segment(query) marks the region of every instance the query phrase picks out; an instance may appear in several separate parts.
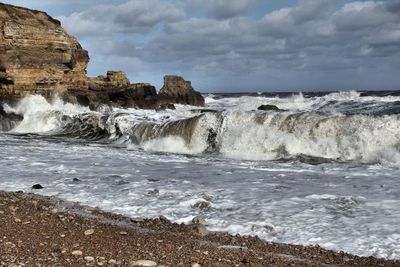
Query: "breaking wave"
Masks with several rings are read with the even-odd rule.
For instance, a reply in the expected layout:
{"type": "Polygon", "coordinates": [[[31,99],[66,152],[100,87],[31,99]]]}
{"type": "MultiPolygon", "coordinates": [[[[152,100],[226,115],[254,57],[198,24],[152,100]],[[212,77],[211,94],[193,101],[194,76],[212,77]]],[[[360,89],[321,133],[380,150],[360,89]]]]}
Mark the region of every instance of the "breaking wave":
{"type": "MultiPolygon", "coordinates": [[[[388,108],[387,103],[379,106],[372,97],[356,102],[360,96],[352,92],[345,94],[333,94],[313,99],[298,95],[286,99],[272,98],[285,111],[256,111],[244,108],[229,108],[237,98],[225,99],[226,106],[221,105],[222,100],[216,100],[209,95],[208,104],[216,110],[191,110],[186,107],[180,107],[175,111],[165,111],[161,112],[129,109],[127,110],[102,108],[95,112],[77,105],[67,104],[56,98],[50,103],[40,96],[30,96],[23,99],[15,106],[4,105],[4,111],[24,116],[23,120],[10,133],[33,133],[72,138],[87,139],[124,145],[131,149],[142,149],[147,151],[173,153],[194,154],[213,153],[225,157],[248,160],[278,160],[300,158],[309,158],[310,162],[316,159],[339,161],[355,161],[365,163],[377,163],[396,166],[400,164],[400,115],[394,111],[381,115],[382,108],[388,108]],[[350,110],[364,102],[371,112],[371,105],[381,113],[371,113],[339,112],[346,107],[350,110]],[[345,100],[350,102],[343,104],[345,100]]],[[[398,99],[388,96],[387,101],[396,105],[390,106],[392,111],[397,108],[398,99]]],[[[262,102],[258,97],[253,97],[253,103],[262,102]]]]}

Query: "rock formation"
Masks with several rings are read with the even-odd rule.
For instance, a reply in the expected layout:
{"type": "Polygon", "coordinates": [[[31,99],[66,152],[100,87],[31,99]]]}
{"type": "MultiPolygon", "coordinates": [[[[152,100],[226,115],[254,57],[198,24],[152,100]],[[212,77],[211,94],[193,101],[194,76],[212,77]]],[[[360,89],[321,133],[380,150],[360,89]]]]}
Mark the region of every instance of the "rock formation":
{"type": "Polygon", "coordinates": [[[87,78],[86,70],[89,59],[88,52],[84,50],[75,38],[69,35],[61,26],[59,21],[42,12],[0,3],[0,102],[17,100],[29,94],[39,94],[49,98],[57,94],[67,101],[95,108],[101,104],[108,104],[114,106],[159,109],[172,108],[174,103],[204,106],[204,100],[200,93],[193,90],[190,83],[177,76],[165,76],[165,83],[160,95],[158,95],[154,86],[146,83],[130,83],[125,73],[121,71],[109,71],[106,76],[101,76],[94,78],[87,78]]]}
{"type": "Polygon", "coordinates": [[[258,110],[269,111],[280,111],[282,110],[278,108],[278,107],[274,105],[270,105],[266,104],[268,105],[262,105],[257,108],[258,110]]]}
{"type": "Polygon", "coordinates": [[[87,86],[86,69],[89,59],[88,52],[82,48],[75,38],[67,34],[61,26],[60,22],[52,18],[43,12],[31,10],[0,3],[0,96],[11,99],[34,93],[49,96],[53,94],[66,92],[70,88],[84,88],[87,86]]]}
{"type": "Polygon", "coordinates": [[[125,73],[121,71],[109,71],[106,76],[101,75],[95,78],[88,78],[88,90],[70,89],[65,97],[71,102],[77,102],[82,105],[95,107],[97,105],[102,104],[106,104],[114,106],[123,107],[150,108],[157,108],[158,104],[157,93],[155,87],[146,83],[137,83],[131,84],[128,79],[125,73]]]}
{"type": "Polygon", "coordinates": [[[13,113],[9,113],[5,112],[2,106],[0,106],[0,131],[8,131],[12,129],[23,119],[22,116],[13,113]]]}
{"type": "Polygon", "coordinates": [[[170,99],[171,102],[179,104],[184,104],[196,106],[204,106],[205,104],[204,99],[200,93],[194,90],[192,86],[190,81],[185,81],[182,77],[170,75],[164,76],[164,85],[160,91],[160,97],[163,98],[170,99]]]}

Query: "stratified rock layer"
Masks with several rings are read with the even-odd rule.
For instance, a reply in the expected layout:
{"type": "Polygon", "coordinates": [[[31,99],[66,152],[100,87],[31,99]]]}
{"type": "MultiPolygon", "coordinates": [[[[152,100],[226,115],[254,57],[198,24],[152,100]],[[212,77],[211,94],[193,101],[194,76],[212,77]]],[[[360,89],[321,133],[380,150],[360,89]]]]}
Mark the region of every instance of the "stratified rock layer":
{"type": "Polygon", "coordinates": [[[86,68],[89,61],[88,52],[82,48],[75,38],[67,34],[61,26],[60,22],[50,17],[46,13],[13,6],[0,3],[0,93],[3,98],[18,98],[25,95],[34,93],[49,96],[58,93],[62,93],[71,88],[87,88],[86,68]]]}
{"type": "Polygon", "coordinates": [[[190,81],[185,81],[181,76],[168,75],[164,77],[164,85],[160,91],[160,97],[170,98],[171,102],[179,104],[184,104],[196,106],[204,106],[205,104],[204,99],[200,93],[194,90],[192,86],[190,81]]]}

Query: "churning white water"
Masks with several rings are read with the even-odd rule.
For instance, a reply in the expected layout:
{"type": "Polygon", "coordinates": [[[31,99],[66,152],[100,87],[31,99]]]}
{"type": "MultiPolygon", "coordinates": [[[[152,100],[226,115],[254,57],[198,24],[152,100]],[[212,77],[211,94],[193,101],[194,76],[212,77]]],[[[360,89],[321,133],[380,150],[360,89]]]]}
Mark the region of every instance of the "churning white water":
{"type": "Polygon", "coordinates": [[[394,259],[400,259],[400,152],[400,97],[392,95],[378,96],[362,96],[356,92],[310,95],[297,94],[289,96],[243,95],[210,95],[206,97],[207,109],[179,106],[176,110],[160,111],[100,108],[97,112],[56,99],[50,104],[38,95],[25,98],[15,106],[4,106],[5,111],[24,115],[23,121],[10,132],[0,134],[0,190],[19,190],[30,191],[33,184],[40,183],[45,187],[41,194],[57,196],[133,216],[155,217],[163,215],[177,222],[189,222],[193,216],[201,214],[208,220],[210,229],[245,234],[257,235],[268,240],[299,244],[318,244],[329,249],[342,250],[359,255],[369,255],[394,259]],[[260,104],[277,105],[282,111],[256,111],[260,104]]]}

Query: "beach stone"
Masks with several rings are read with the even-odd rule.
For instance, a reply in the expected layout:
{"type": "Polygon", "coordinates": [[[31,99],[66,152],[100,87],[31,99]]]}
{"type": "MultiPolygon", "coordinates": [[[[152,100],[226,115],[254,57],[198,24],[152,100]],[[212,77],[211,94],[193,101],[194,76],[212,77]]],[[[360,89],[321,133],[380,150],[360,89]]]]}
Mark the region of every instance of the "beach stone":
{"type": "Polygon", "coordinates": [[[143,218],[131,218],[131,220],[130,218],[131,222],[136,223],[141,223],[145,221],[143,218]]]}
{"type": "Polygon", "coordinates": [[[208,231],[204,225],[199,224],[195,225],[195,229],[194,227],[195,230],[199,235],[203,237],[207,235],[208,235],[208,231]]]}
{"type": "Polygon", "coordinates": [[[192,220],[192,223],[196,224],[205,225],[207,224],[205,219],[203,217],[199,216],[195,216],[192,220]]]}
{"type": "Polygon", "coordinates": [[[84,234],[86,236],[88,236],[94,234],[94,229],[89,229],[85,231],[84,234]]]}
{"type": "Polygon", "coordinates": [[[51,211],[52,214],[56,214],[60,211],[56,208],[55,208],[51,210],[51,211]]]}
{"type": "Polygon", "coordinates": [[[32,186],[32,189],[37,190],[45,188],[43,186],[39,184],[36,184],[32,186]]]}
{"type": "Polygon", "coordinates": [[[110,259],[108,262],[108,264],[113,265],[117,264],[117,261],[113,259],[110,259]]]}
{"type": "Polygon", "coordinates": [[[201,267],[201,265],[197,263],[193,263],[192,262],[191,267],[201,267]]]}
{"type": "Polygon", "coordinates": [[[159,217],[160,221],[167,222],[169,222],[168,218],[166,218],[166,217],[162,215],[159,217]]]}
{"type": "Polygon", "coordinates": [[[82,256],[83,254],[83,252],[79,250],[74,250],[74,252],[73,250],[71,254],[75,256],[82,256]]]}
{"type": "Polygon", "coordinates": [[[141,266],[148,267],[157,266],[157,263],[153,261],[149,260],[137,260],[139,261],[134,261],[130,263],[130,266],[141,266]]]}
{"type": "Polygon", "coordinates": [[[84,257],[85,261],[89,262],[93,262],[95,260],[94,257],[90,256],[86,256],[84,257]]]}

